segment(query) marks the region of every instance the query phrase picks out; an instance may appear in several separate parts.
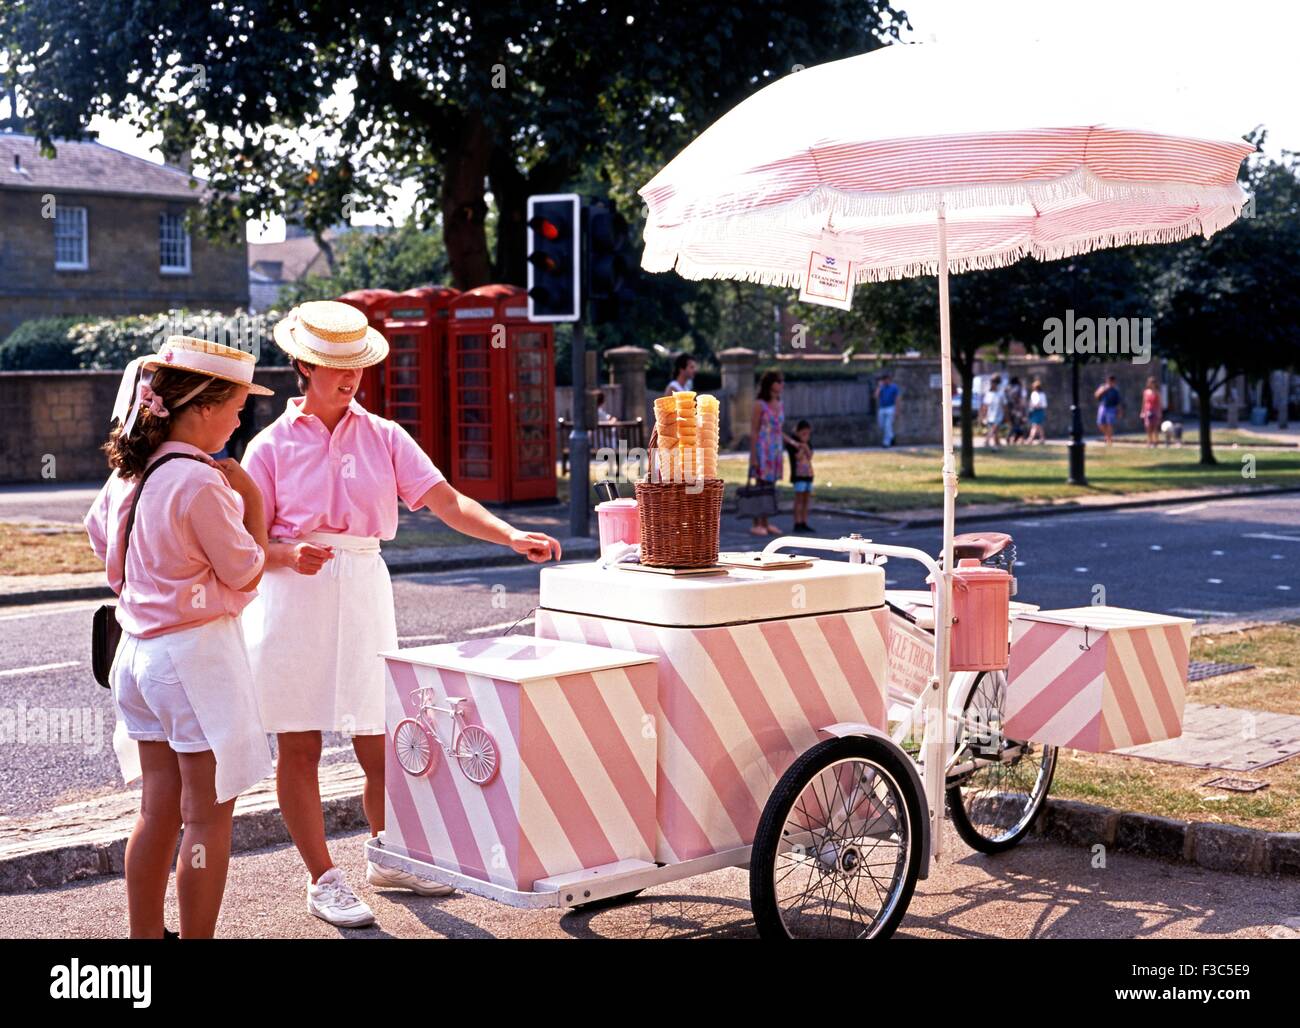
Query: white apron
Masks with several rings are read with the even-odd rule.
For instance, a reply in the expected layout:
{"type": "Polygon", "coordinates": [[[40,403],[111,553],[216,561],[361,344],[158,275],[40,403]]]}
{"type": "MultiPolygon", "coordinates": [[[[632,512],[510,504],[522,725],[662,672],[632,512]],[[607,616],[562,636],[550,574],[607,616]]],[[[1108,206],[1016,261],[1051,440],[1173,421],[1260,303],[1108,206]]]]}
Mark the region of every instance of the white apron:
{"type": "Polygon", "coordinates": [[[356,736],[385,733],[384,671],[379,652],[398,648],[394,600],[389,572],[381,556],[379,539],[332,533],[309,533],[300,540],[334,547],[334,556],[314,575],[303,575],[290,568],[267,569],[258,587],[258,594],[242,616],[263,723],[268,732],[333,731],[356,736]]]}
{"type": "MultiPolygon", "coordinates": [[[[272,770],[270,749],[261,721],[242,629],[237,618],[226,616],[194,627],[164,634],[165,647],[215,758],[215,783],[217,802],[225,803],[267,776],[272,770]]],[[[114,733],[114,747],[125,782],[132,782],[142,776],[137,742],[126,735],[126,727],[119,716],[114,733]]],[[[124,632],[114,663],[130,655],[134,638],[124,632]]]]}

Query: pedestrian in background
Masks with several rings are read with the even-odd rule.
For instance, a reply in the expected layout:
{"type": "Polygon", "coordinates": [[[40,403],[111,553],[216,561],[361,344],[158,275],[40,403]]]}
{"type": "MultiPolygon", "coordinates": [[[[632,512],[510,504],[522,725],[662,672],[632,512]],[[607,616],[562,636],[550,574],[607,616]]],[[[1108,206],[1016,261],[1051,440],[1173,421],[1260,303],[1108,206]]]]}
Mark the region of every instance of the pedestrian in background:
{"type": "MultiPolygon", "coordinates": [[[[798,445],[799,441],[783,430],[784,413],[782,400],[783,377],[780,371],[770,370],[762,374],[752,416],[750,430],[751,447],[749,477],[771,485],[775,489],[776,482],[781,478],[783,469],[784,445],[798,445]]],[[[754,517],[750,532],[755,535],[781,535],[782,531],[777,526],[769,524],[766,516],[754,517]]]]}
{"type": "Polygon", "coordinates": [[[1014,444],[1024,442],[1028,436],[1027,419],[1027,398],[1019,377],[1012,377],[1007,392],[1007,416],[1009,427],[1008,444],[1014,444]]]}
{"type": "Polygon", "coordinates": [[[1103,385],[1098,387],[1093,396],[1098,400],[1097,424],[1103,435],[1106,446],[1110,446],[1113,440],[1114,427],[1123,411],[1122,396],[1117,385],[1117,375],[1110,374],[1103,385]]]}
{"type": "Polygon", "coordinates": [[[1040,380],[1036,379],[1031,384],[1028,415],[1029,427],[1029,443],[1045,443],[1045,425],[1047,410],[1047,399],[1040,380]]]}
{"type": "Polygon", "coordinates": [[[875,390],[875,397],[877,404],[877,419],[882,435],[882,446],[892,448],[895,438],[895,417],[900,389],[893,381],[890,372],[884,372],[880,377],[875,390]]]}
{"type": "Polygon", "coordinates": [[[787,445],[787,451],[790,459],[791,471],[790,479],[794,490],[794,523],[793,528],[796,533],[814,531],[806,519],[811,505],[813,476],[813,448],[811,444],[812,427],[809,421],[801,419],[796,426],[794,435],[798,445],[787,445]]]}
{"type": "Polygon", "coordinates": [[[693,377],[697,370],[697,362],[692,355],[684,353],[675,358],[673,378],[668,382],[664,395],[671,395],[680,391],[691,391],[693,384],[693,377]]]}
{"type": "Polygon", "coordinates": [[[1154,377],[1148,377],[1142,400],[1141,417],[1146,433],[1148,447],[1158,447],[1160,431],[1163,418],[1163,411],[1158,383],[1154,377]]]}
{"type": "Polygon", "coordinates": [[[986,447],[997,448],[999,444],[998,435],[1005,416],[1005,397],[1001,382],[1001,376],[994,374],[988,387],[981,401],[981,418],[986,430],[986,447]]]}

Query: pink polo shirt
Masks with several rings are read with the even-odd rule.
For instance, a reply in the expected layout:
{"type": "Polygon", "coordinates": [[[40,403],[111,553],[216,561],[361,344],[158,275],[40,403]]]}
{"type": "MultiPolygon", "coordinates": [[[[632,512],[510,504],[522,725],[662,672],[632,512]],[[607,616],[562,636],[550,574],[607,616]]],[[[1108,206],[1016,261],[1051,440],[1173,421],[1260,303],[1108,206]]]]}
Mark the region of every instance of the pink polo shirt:
{"type": "MultiPolygon", "coordinates": [[[[261,571],[266,555],[243,525],[244,503],[215,466],[190,460],[173,460],[150,477],[132,530],[123,585],[122,556],[126,525],[140,479],[124,480],[115,471],[101,490],[84,521],[95,554],[105,562],[109,586],[119,596],[117,619],[124,631],[139,637],[152,637],[202,624],[226,616],[237,616],[256,594],[239,591],[261,571]]],[[[170,452],[192,453],[210,461],[196,446],[167,441],[150,456],[150,463],[170,452]]]]}
{"type": "Polygon", "coordinates": [[[424,494],[445,477],[402,426],[367,411],[354,398],[331,434],[319,417],[302,413],[303,396],[289,399],[284,413],[250,442],[241,462],[263,493],[269,533],[272,538],[298,538],[313,532],[336,533],[389,540],[397,534],[399,497],[411,511],[419,509],[424,494]]]}

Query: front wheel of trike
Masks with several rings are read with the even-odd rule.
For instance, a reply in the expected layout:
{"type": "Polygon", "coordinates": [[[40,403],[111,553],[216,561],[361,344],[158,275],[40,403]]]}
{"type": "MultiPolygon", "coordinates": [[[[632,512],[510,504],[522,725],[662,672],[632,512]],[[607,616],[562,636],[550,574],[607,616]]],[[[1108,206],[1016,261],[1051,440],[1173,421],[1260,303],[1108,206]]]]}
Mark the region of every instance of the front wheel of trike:
{"type": "Polygon", "coordinates": [[[1045,802],[1056,767],[1057,747],[1005,739],[1002,734],[1007,685],[1004,671],[980,673],[966,700],[956,737],[954,766],[948,776],[947,805],[953,825],[962,839],[975,850],[992,854],[1011,849],[1029,833],[1045,802]]]}
{"type": "Polygon", "coordinates": [[[761,938],[885,938],[892,934],[906,912],[920,872],[924,803],[903,762],[906,758],[880,739],[852,736],[820,742],[797,758],[777,784],[764,809],[755,836],[750,859],[751,905],[761,938]]]}

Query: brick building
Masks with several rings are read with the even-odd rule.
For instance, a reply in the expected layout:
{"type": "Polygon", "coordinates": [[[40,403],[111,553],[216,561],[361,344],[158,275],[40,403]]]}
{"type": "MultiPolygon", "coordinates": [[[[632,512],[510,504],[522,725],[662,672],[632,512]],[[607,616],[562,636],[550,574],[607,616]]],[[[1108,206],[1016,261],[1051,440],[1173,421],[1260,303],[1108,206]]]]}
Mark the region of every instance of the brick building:
{"type": "Polygon", "coordinates": [[[43,158],[31,136],[0,133],[0,341],[25,320],[55,315],[154,313],[177,307],[231,311],[248,303],[247,243],[228,245],[208,241],[187,229],[184,216],[198,204],[205,183],[181,168],[156,164],[93,142],[58,142],[56,158],[43,158]]]}

